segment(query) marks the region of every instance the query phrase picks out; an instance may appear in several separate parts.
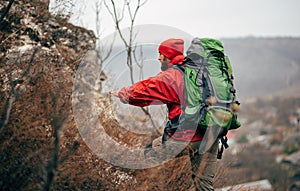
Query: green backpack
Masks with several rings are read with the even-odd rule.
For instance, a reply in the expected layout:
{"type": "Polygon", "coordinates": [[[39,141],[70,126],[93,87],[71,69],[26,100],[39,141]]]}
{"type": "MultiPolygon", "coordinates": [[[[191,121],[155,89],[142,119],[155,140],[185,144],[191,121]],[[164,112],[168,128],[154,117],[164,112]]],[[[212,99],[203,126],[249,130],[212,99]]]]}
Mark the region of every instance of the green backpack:
{"type": "MultiPolygon", "coordinates": [[[[222,44],[219,40],[208,38],[194,38],[190,46],[187,51],[187,55],[184,62],[184,66],[174,66],[181,70],[184,74],[184,79],[187,104],[184,108],[184,113],[181,120],[190,125],[193,125],[198,128],[201,127],[205,128],[219,126],[222,130],[219,136],[225,136],[229,130],[238,128],[241,125],[237,118],[239,103],[236,99],[236,92],[233,81],[232,68],[228,57],[224,55],[224,49],[222,44]]],[[[228,147],[226,143],[224,147],[228,147]]]]}

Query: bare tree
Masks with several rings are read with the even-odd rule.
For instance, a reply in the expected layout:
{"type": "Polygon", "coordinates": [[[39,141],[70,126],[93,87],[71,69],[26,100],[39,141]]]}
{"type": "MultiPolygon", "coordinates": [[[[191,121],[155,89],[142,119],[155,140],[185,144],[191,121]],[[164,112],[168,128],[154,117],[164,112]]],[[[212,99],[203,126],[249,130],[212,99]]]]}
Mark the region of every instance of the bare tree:
{"type": "Polygon", "coordinates": [[[97,49],[98,55],[97,55],[101,63],[99,64],[101,64],[106,60],[107,60],[110,55],[112,51],[114,41],[108,46],[108,50],[107,47],[107,46],[102,47],[101,41],[102,39],[102,31],[103,33],[102,24],[102,16],[103,0],[98,0],[96,3],[96,35],[98,42],[96,47],[97,49]]]}
{"type": "Polygon", "coordinates": [[[66,118],[67,118],[67,114],[65,112],[64,113],[62,108],[64,108],[66,103],[62,103],[62,106],[59,102],[58,104],[58,99],[57,92],[62,91],[60,90],[64,88],[60,86],[60,88],[55,91],[57,91],[56,93],[52,92],[50,94],[52,102],[51,103],[51,108],[47,108],[47,106],[45,103],[44,107],[46,108],[47,116],[49,116],[52,120],[51,119],[51,124],[53,128],[53,132],[54,144],[51,155],[51,159],[47,165],[46,168],[46,174],[44,188],[45,191],[49,191],[54,180],[55,173],[59,164],[60,138],[60,132],[66,118]]]}
{"type": "Polygon", "coordinates": [[[124,0],[122,8],[120,12],[117,10],[117,6],[114,0],[110,0],[110,7],[109,5],[105,0],[104,3],[106,7],[113,19],[117,31],[126,49],[127,57],[127,62],[126,62],[130,70],[130,74],[131,82],[134,83],[133,72],[133,54],[135,50],[134,42],[136,34],[134,32],[134,26],[135,22],[138,12],[143,5],[147,2],[147,0],[141,1],[142,0],[137,0],[136,4],[134,7],[132,1],[124,0]],[[129,35],[127,38],[123,32],[120,25],[123,19],[124,19],[125,13],[129,13],[128,14],[130,20],[129,27],[129,35]]]}
{"type": "Polygon", "coordinates": [[[97,8],[95,9],[96,15],[96,30],[95,30],[97,41],[96,45],[97,59],[98,64],[99,62],[101,72],[100,73],[100,80],[99,84],[100,88],[100,92],[102,89],[102,82],[107,78],[106,75],[103,70],[103,64],[110,56],[112,52],[115,39],[116,35],[114,35],[113,40],[110,44],[104,44],[106,43],[102,42],[103,38],[102,39],[103,30],[102,26],[103,6],[103,0],[97,0],[95,7],[97,8]]]}
{"type": "Polygon", "coordinates": [[[3,110],[1,115],[0,122],[0,132],[1,132],[5,125],[8,123],[10,115],[10,112],[12,108],[12,106],[15,100],[15,98],[18,94],[17,85],[21,83],[23,80],[23,78],[27,76],[32,65],[36,54],[38,52],[39,48],[35,48],[32,54],[26,69],[25,70],[16,80],[13,80],[11,76],[12,71],[11,70],[8,74],[10,83],[10,88],[11,86],[7,100],[5,102],[3,110]]]}
{"type": "MultiPolygon", "coordinates": [[[[51,12],[55,13],[54,14],[64,18],[68,18],[68,19],[72,16],[73,16],[75,11],[74,10],[75,5],[79,3],[79,2],[83,5],[85,4],[84,1],[72,0],[54,0],[53,3],[52,7],[50,7],[51,12]]],[[[75,14],[79,17],[77,18],[78,20],[82,9],[80,8],[80,10],[76,11],[77,13],[75,14]]]]}
{"type": "MultiPolygon", "coordinates": [[[[134,81],[133,68],[133,63],[135,62],[141,70],[140,71],[142,72],[143,65],[142,58],[143,56],[141,47],[140,56],[141,60],[138,60],[135,42],[136,35],[137,35],[134,30],[136,18],[137,18],[138,13],[142,6],[146,4],[147,0],[137,0],[134,2],[130,0],[124,0],[120,10],[118,10],[118,7],[115,0],[104,0],[104,3],[106,7],[114,22],[117,32],[119,35],[125,47],[127,56],[126,59],[126,63],[129,68],[130,75],[130,79],[132,84],[136,81],[134,81]],[[125,32],[121,29],[121,24],[125,16],[129,16],[129,35],[125,37],[125,32]]],[[[157,134],[161,134],[160,133],[149,111],[149,108],[141,108],[144,113],[148,116],[153,126],[157,131],[156,132],[157,134]]],[[[143,76],[142,73],[141,76],[143,76]]]]}

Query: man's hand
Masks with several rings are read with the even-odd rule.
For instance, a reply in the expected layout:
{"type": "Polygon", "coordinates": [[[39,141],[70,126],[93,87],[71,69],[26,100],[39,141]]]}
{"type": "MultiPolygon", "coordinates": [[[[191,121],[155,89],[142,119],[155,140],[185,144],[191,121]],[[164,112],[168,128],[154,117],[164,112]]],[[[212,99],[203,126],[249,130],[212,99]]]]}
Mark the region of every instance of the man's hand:
{"type": "Polygon", "coordinates": [[[114,96],[119,97],[118,94],[118,92],[114,91],[109,91],[109,95],[110,94],[114,96]]]}

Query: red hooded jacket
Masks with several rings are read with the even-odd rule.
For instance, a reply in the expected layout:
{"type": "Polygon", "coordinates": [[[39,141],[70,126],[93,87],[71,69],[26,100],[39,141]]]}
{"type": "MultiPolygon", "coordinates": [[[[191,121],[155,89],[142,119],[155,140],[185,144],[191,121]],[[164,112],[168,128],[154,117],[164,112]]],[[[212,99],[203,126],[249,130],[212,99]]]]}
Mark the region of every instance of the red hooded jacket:
{"type": "MultiPolygon", "coordinates": [[[[168,109],[168,116],[169,120],[170,120],[182,114],[184,112],[180,107],[186,105],[186,101],[185,97],[183,75],[181,71],[177,69],[173,68],[169,68],[166,70],[161,72],[155,76],[141,81],[136,83],[130,87],[125,87],[121,89],[118,93],[119,98],[123,103],[127,103],[133,105],[142,107],[150,105],[166,104],[168,109]]],[[[176,140],[186,141],[190,141],[192,142],[202,140],[203,136],[203,132],[196,131],[192,129],[186,129],[180,132],[176,131],[175,135],[171,133],[167,134],[176,140]]],[[[184,56],[180,55],[171,60],[171,65],[177,64],[179,65],[183,63],[184,56]]]]}

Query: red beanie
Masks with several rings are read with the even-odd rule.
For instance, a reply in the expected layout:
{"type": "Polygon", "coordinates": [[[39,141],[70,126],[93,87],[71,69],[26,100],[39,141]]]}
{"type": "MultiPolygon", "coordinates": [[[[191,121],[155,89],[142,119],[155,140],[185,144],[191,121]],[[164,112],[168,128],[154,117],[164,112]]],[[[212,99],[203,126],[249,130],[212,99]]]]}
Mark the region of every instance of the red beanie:
{"type": "Polygon", "coordinates": [[[167,57],[169,59],[173,59],[175,57],[179,55],[183,55],[184,47],[184,40],[182,39],[178,39],[172,38],[167,40],[166,40],[161,43],[158,49],[160,53],[167,57]]]}

